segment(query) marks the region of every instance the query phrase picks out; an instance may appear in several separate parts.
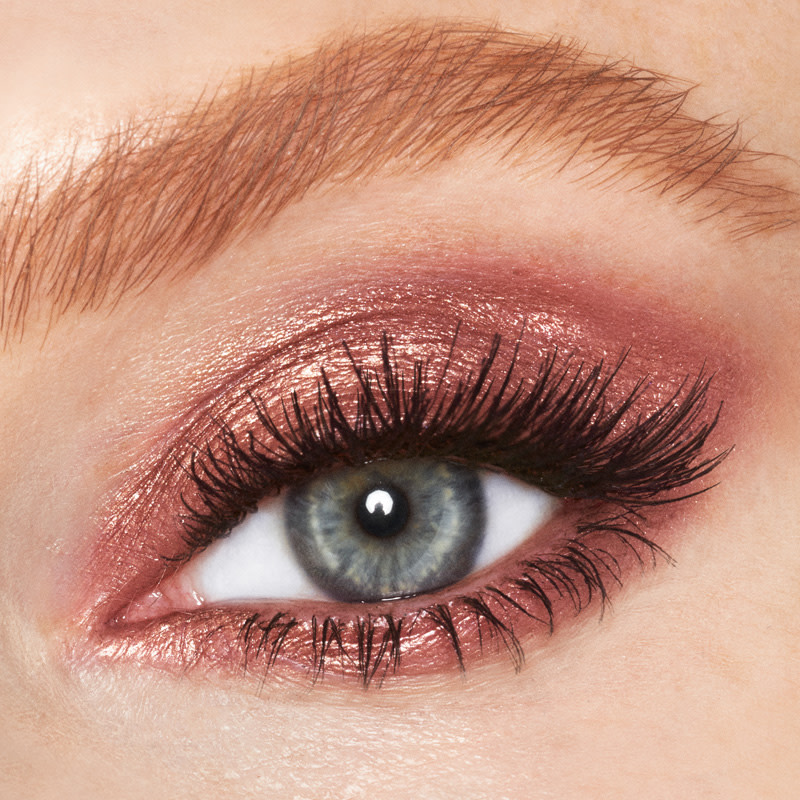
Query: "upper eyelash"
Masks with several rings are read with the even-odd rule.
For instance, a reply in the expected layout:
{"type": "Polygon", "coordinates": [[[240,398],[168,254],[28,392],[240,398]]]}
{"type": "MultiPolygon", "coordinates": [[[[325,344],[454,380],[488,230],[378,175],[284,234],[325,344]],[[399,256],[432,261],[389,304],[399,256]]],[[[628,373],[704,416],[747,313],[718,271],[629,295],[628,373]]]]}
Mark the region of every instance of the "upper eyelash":
{"type": "Polygon", "coordinates": [[[709,415],[706,409],[711,378],[702,371],[695,379],[685,378],[666,401],[622,430],[620,423],[630,417],[648,382],[643,376],[619,403],[610,405],[607,395],[628,354],[608,369],[602,361],[590,368],[568,355],[560,364],[557,349],[543,359],[534,378],[517,377],[522,332],[516,342],[507,366],[494,376],[502,340],[496,335],[478,369],[467,373],[452,385],[446,384],[459,334],[457,328],[443,369],[430,381],[430,360],[415,359],[409,379],[396,363],[389,334],[382,334],[380,371],[361,366],[343,341],[357,385],[357,407],[351,418],[342,408],[340,397],[323,367],[314,402],[309,410],[293,391],[278,420],[269,414],[260,398],[249,393],[261,432],[250,429],[243,438],[222,420],[215,440],[201,448],[193,447],[187,471],[200,502],[183,494],[185,539],[190,552],[204,548],[254,510],[260,500],[290,485],[337,466],[358,466],[378,458],[441,457],[507,472],[559,497],[613,502],[632,515],[645,506],[670,502],[690,496],[669,494],[708,474],[727,456],[728,450],[705,459],[698,458],[718,421],[721,407],[709,415]]]}

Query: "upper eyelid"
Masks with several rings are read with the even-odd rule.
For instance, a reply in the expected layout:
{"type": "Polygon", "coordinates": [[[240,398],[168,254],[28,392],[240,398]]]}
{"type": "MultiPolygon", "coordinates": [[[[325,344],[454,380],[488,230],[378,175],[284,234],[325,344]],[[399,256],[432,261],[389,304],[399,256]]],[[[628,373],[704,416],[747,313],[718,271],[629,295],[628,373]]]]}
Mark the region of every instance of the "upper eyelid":
{"type": "Polygon", "coordinates": [[[159,120],[134,124],[111,136],[87,168],[62,172],[49,194],[35,183],[33,170],[12,192],[0,223],[6,234],[0,269],[4,279],[0,331],[7,338],[21,331],[34,296],[49,299],[56,316],[71,307],[92,308],[115,302],[128,291],[144,288],[167,272],[173,277],[201,264],[236,236],[260,226],[319,182],[347,180],[374,172],[391,161],[411,157],[416,168],[431,165],[475,144],[493,143],[500,157],[523,159],[532,151],[552,153],[553,168],[583,164],[586,174],[635,175],[635,183],[681,202],[697,202],[697,218],[712,217],[738,237],[793,225],[798,209],[793,193],[755,162],[764,156],[744,146],[736,127],[694,119],[681,110],[688,91],[673,81],[620,62],[609,63],[557,39],[534,39],[493,29],[440,24],[432,27],[406,26],[323,45],[312,55],[273,70],[251,72],[242,83],[200,103],[168,125],[159,120]]]}
{"type": "MultiPolygon", "coordinates": [[[[313,474],[319,470],[321,457],[329,457],[328,468],[353,464],[343,458],[355,451],[361,459],[382,446],[380,436],[364,441],[364,430],[391,435],[395,447],[407,448],[397,437],[400,432],[414,441],[410,455],[442,457],[441,446],[450,447],[450,416],[470,410],[470,426],[483,432],[466,463],[499,466],[514,476],[515,452],[525,438],[522,431],[538,430],[533,422],[546,414],[562,438],[577,407],[596,437],[603,430],[602,441],[612,445],[606,452],[611,464],[624,453],[627,469],[650,448],[652,433],[659,442],[667,433],[682,438],[692,431],[691,440],[700,446],[717,425],[720,409],[706,417],[706,395],[713,378],[702,369],[695,379],[676,383],[649,413],[653,417],[648,425],[638,420],[635,437],[621,429],[630,415],[645,413],[637,404],[648,395],[643,381],[634,382],[609,410],[605,404],[623,370],[625,355],[616,363],[589,366],[577,359],[559,357],[557,349],[541,360],[529,375],[517,362],[525,331],[505,353],[499,336],[493,337],[475,371],[459,378],[456,388],[446,385],[444,375],[452,374],[450,358],[458,351],[458,325],[445,364],[434,367],[423,358],[398,368],[389,335],[382,333],[380,366],[371,368],[355,360],[346,343],[342,344],[358,393],[358,403],[346,411],[336,388],[326,371],[321,371],[316,390],[291,396],[296,405],[282,397],[274,418],[263,401],[248,391],[244,396],[256,419],[246,424],[244,437],[221,419],[212,441],[198,449],[191,443],[185,471],[199,487],[206,509],[200,512],[181,495],[190,520],[184,541],[192,541],[192,550],[207,546],[209,532],[215,536],[237,519],[241,508],[254,505],[252,478],[258,474],[258,494],[281,485],[287,475],[296,480],[310,477],[304,454],[312,453],[313,474]],[[514,425],[506,427],[509,416],[520,413],[514,425]],[[413,386],[414,405],[409,405],[408,386],[413,386]],[[235,513],[231,517],[229,503],[235,495],[235,513]],[[614,459],[614,446],[626,442],[614,459]],[[498,460],[498,447],[508,458],[498,460]]],[[[547,484],[547,476],[531,462],[525,468],[538,477],[530,482],[563,497],[591,497],[647,506],[651,501],[631,484],[627,497],[604,496],[598,487],[611,476],[602,470],[578,485],[547,484]]],[[[662,488],[684,485],[686,468],[670,457],[661,465],[650,453],[649,480],[661,471],[662,488]]],[[[722,453],[691,469],[700,477],[713,469],[728,453],[722,453]]],[[[589,442],[579,449],[585,459],[594,447],[589,442]]],[[[541,440],[537,446],[550,450],[541,440]]]]}

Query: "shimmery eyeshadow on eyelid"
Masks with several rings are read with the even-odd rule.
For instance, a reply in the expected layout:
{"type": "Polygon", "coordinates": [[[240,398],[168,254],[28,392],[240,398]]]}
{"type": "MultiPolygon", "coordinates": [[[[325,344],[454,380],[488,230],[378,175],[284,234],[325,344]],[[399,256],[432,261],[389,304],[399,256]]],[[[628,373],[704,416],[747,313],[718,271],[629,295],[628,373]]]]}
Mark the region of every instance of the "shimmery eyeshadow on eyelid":
{"type": "MultiPolygon", "coordinates": [[[[556,347],[592,362],[604,357],[613,360],[630,347],[618,392],[646,376],[654,388],[652,403],[665,398],[682,378],[704,366],[715,373],[713,398],[732,396],[739,365],[720,337],[707,337],[701,325],[689,326],[681,314],[661,313],[661,306],[634,295],[596,287],[566,286],[538,279],[526,283],[463,265],[459,270],[414,270],[414,281],[382,279],[360,282],[357,274],[346,287],[317,286],[320,296],[312,298],[313,290],[298,298],[292,318],[268,323],[264,340],[272,339],[273,345],[249,353],[245,339],[238,368],[221,381],[213,396],[195,397],[167,439],[180,438],[187,429],[198,440],[205,436],[202,418],[217,414],[237,425],[248,412],[241,402],[252,391],[280,401],[293,389],[307,394],[318,379],[320,365],[333,377],[345,362],[340,343],[345,339],[359,358],[376,359],[375,342],[383,331],[391,334],[398,354],[408,353],[408,359],[445,356],[456,326],[460,325],[460,357],[465,368],[485,355],[487,340],[499,332],[507,343],[513,342],[525,325],[525,348],[521,357],[536,360],[556,347]]],[[[180,535],[174,524],[175,495],[162,486],[170,481],[161,441],[155,452],[146,458],[125,489],[117,489],[88,572],[91,584],[84,590],[82,607],[98,622],[122,598],[134,596],[155,579],[162,566],[154,554],[170,549],[167,541],[180,535]],[[118,497],[137,498],[120,504],[118,497]]]]}
{"type": "MultiPolygon", "coordinates": [[[[468,353],[470,336],[475,342],[473,353],[478,358],[484,351],[487,338],[497,333],[507,342],[513,341],[525,324],[527,342],[541,354],[555,347],[593,360],[604,357],[613,359],[626,350],[631,350],[627,367],[631,374],[650,376],[654,384],[669,383],[704,363],[718,375],[718,385],[730,378],[739,393],[744,390],[737,344],[721,327],[725,320],[701,322],[701,315],[666,307],[662,296],[649,300],[645,294],[586,280],[585,271],[593,272],[593,264],[520,264],[507,257],[459,256],[456,263],[430,255],[387,265],[379,264],[351,270],[344,286],[336,273],[320,269],[310,289],[308,279],[277,290],[280,295],[289,292],[294,300],[265,325],[242,331],[242,348],[249,347],[256,355],[241,360],[242,365],[227,379],[228,385],[256,382],[261,371],[266,381],[276,375],[282,388],[286,381],[281,377],[291,364],[294,381],[316,382],[319,365],[346,339],[357,353],[360,340],[369,346],[386,329],[412,358],[415,352],[441,358],[456,325],[460,323],[462,352],[468,353]]],[[[197,404],[208,403],[211,398],[202,396],[197,404]]]]}

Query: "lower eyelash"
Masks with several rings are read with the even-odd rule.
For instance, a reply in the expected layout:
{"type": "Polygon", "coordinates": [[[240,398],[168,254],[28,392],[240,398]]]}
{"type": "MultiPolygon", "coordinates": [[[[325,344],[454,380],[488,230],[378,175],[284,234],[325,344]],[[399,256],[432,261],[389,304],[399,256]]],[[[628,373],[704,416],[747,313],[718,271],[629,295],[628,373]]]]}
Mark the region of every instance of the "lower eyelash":
{"type": "MultiPolygon", "coordinates": [[[[322,678],[332,665],[335,673],[353,673],[365,688],[375,683],[379,685],[398,672],[402,661],[404,646],[421,620],[430,621],[451,649],[460,671],[465,672],[470,656],[484,656],[490,643],[509,658],[515,671],[519,671],[525,662],[525,646],[512,621],[513,617],[521,615],[548,635],[555,633],[557,617],[569,611],[575,617],[598,598],[601,616],[610,600],[612,586],[621,587],[624,570],[620,554],[614,554],[607,544],[594,546],[587,543],[587,538],[610,534],[629,556],[643,568],[649,560],[654,566],[660,558],[673,564],[671,557],[658,545],[639,532],[626,530],[621,518],[591,528],[564,543],[559,552],[521,561],[516,566],[516,574],[505,578],[501,585],[488,584],[471,593],[459,594],[447,602],[440,600],[398,617],[389,612],[346,619],[337,616],[311,617],[310,630],[301,634],[309,639],[307,669],[314,682],[322,678]],[[465,623],[473,628],[465,637],[459,630],[465,623]]],[[[301,622],[284,612],[276,612],[269,616],[254,612],[241,626],[240,635],[245,669],[254,670],[258,664],[266,673],[273,668],[293,630],[301,629],[301,622]]]]}
{"type": "Polygon", "coordinates": [[[183,612],[136,626],[132,638],[122,634],[107,652],[147,649],[146,640],[168,642],[173,662],[189,667],[209,661],[264,674],[281,667],[320,679],[333,672],[354,677],[364,686],[379,685],[415,660],[424,662],[423,649],[436,639],[438,656],[462,671],[491,648],[508,656],[517,671],[525,661],[525,642],[534,632],[552,636],[563,618],[573,617],[593,603],[603,610],[629,570],[672,559],[644,532],[645,510],[660,515],[659,507],[705,492],[709,486],[693,487],[726,457],[728,450],[705,458],[701,455],[720,415],[706,409],[710,378],[703,373],[661,393],[666,398],[653,407],[645,378],[623,384],[620,377],[625,355],[610,369],[601,362],[591,368],[555,351],[519,378],[522,334],[502,359],[500,336],[495,336],[477,370],[448,381],[455,369],[459,333],[456,329],[447,359],[437,373],[427,360],[416,359],[407,373],[397,365],[389,335],[384,333],[376,370],[358,363],[344,342],[356,388],[355,397],[342,395],[324,369],[310,403],[293,394],[276,415],[254,393],[247,396],[255,423],[242,433],[220,420],[211,443],[193,449],[182,469],[189,482],[182,496],[185,549],[162,557],[168,571],[224,535],[264,498],[324,470],[387,458],[444,458],[505,472],[566,499],[573,511],[572,533],[549,552],[519,553],[499,580],[469,578],[430,595],[379,603],[329,604],[332,613],[290,610],[260,601],[261,610],[231,607],[183,612]]]}
{"type": "Polygon", "coordinates": [[[116,638],[104,651],[109,657],[143,654],[147,660],[182,665],[181,670],[210,666],[249,674],[263,680],[271,673],[286,678],[309,676],[313,684],[330,676],[353,680],[365,687],[379,687],[395,676],[417,675],[454,668],[461,671],[492,655],[509,659],[516,672],[522,668],[530,642],[542,642],[594,603],[602,614],[625,575],[661,561],[673,562],[662,547],[640,532],[644,517],[623,512],[594,523],[580,522],[577,534],[563,541],[554,552],[533,555],[502,568],[500,580],[466,581],[467,586],[451,586],[430,596],[374,604],[331,604],[334,612],[322,615],[303,606],[291,611],[274,602],[256,611],[243,606],[211,607],[187,613],[182,612],[138,626],[116,638]],[[147,642],[158,642],[151,650],[147,642]]]}

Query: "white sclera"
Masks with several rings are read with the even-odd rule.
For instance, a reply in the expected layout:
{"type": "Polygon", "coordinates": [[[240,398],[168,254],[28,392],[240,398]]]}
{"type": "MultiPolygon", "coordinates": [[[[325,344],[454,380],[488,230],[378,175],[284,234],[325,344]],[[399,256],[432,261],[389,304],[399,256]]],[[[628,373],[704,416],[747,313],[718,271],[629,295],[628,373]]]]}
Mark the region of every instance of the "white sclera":
{"type": "MultiPolygon", "coordinates": [[[[189,583],[205,603],[233,601],[279,599],[327,599],[300,567],[290,545],[285,528],[282,498],[274,498],[260,504],[256,512],[249,515],[224,538],[214,543],[187,566],[189,583]]],[[[559,504],[558,500],[536,488],[500,474],[483,471],[480,473],[486,506],[486,527],[482,544],[477,555],[474,570],[482,569],[510,552],[528,538],[552,516],[559,504]]]]}
{"type": "Polygon", "coordinates": [[[260,504],[258,511],[249,515],[224,538],[216,542],[199,556],[192,578],[198,594],[207,602],[279,598],[324,598],[323,594],[314,585],[298,563],[291,548],[285,529],[282,498],[273,498],[260,504]]]}
{"type": "Polygon", "coordinates": [[[484,568],[510,552],[527,539],[551,517],[560,504],[559,500],[537,488],[501,474],[485,471],[481,475],[486,507],[486,525],[483,542],[476,558],[474,570],[484,568]]]}

